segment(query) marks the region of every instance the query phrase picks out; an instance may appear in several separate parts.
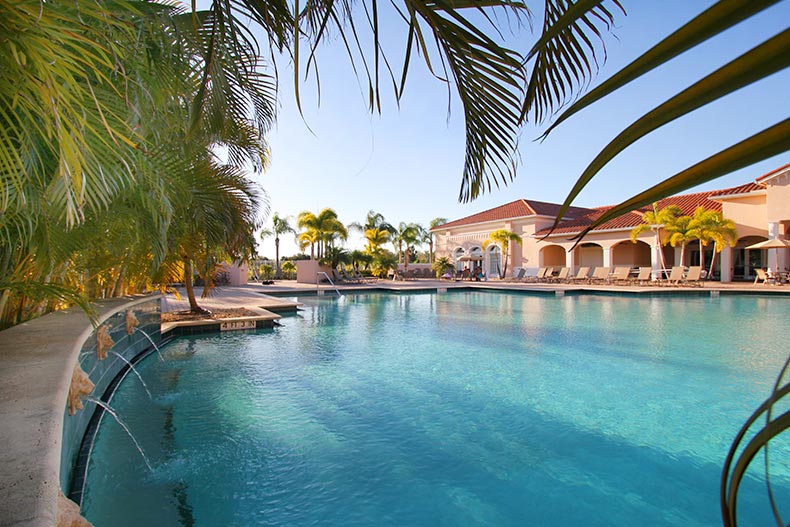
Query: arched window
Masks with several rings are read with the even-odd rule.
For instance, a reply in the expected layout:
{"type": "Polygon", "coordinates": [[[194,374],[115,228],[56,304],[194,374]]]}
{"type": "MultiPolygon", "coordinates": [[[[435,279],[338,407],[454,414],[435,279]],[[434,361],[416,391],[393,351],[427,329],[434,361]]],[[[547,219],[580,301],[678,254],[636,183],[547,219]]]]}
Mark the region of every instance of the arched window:
{"type": "Polygon", "coordinates": [[[500,247],[496,244],[492,244],[487,248],[486,261],[486,266],[485,268],[486,276],[491,277],[497,277],[501,276],[502,255],[500,247]]]}
{"type": "Polygon", "coordinates": [[[466,253],[462,247],[457,247],[453,252],[453,258],[455,265],[455,271],[461,271],[466,263],[460,259],[466,253]]]}

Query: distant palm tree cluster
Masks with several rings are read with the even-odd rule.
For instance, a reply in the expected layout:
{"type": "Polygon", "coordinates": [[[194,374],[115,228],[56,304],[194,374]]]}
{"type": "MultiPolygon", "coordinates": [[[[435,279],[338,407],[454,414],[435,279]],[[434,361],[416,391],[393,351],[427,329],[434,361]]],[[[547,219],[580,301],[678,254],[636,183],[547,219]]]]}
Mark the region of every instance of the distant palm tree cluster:
{"type": "Polygon", "coordinates": [[[372,210],[368,212],[364,223],[352,222],[346,226],[340,221],[336,212],[330,208],[325,208],[317,214],[307,211],[301,212],[296,219],[297,230],[291,226],[288,218],[275,213],[272,217],[272,227],[263,229],[260,234],[262,240],[274,236],[276,255],[276,278],[282,278],[279,249],[280,235],[288,233],[294,235],[302,251],[310,249],[310,257],[334,269],[341,265],[352,266],[355,270],[369,273],[376,276],[386,276],[390,270],[395,270],[400,263],[406,267],[413,262],[432,263],[434,258],[432,228],[447,222],[446,218],[434,218],[427,228],[417,223],[400,222],[397,227],[387,222],[383,215],[372,210]],[[347,250],[342,244],[349,238],[349,230],[354,230],[362,234],[366,241],[364,250],[347,250]],[[428,253],[421,253],[418,248],[428,245],[428,253]],[[384,246],[392,243],[392,251],[384,246]]]}

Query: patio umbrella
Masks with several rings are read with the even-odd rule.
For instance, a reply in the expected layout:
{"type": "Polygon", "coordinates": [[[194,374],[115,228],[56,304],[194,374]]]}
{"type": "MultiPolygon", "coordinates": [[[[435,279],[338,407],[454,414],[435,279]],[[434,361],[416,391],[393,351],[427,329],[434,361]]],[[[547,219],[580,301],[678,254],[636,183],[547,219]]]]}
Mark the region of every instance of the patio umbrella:
{"type": "MultiPolygon", "coordinates": [[[[746,247],[746,249],[750,250],[767,249],[773,249],[777,251],[777,254],[779,249],[790,249],[790,241],[782,239],[776,238],[754,244],[746,247]]],[[[774,260],[778,262],[778,253],[776,256],[776,260],[774,260]]]]}
{"type": "Polygon", "coordinates": [[[790,241],[776,238],[757,243],[744,248],[751,250],[756,249],[786,249],[790,248],[790,241]]]}
{"type": "Polygon", "coordinates": [[[475,256],[465,255],[461,257],[460,256],[459,261],[480,261],[484,258],[481,256],[475,256]]]}

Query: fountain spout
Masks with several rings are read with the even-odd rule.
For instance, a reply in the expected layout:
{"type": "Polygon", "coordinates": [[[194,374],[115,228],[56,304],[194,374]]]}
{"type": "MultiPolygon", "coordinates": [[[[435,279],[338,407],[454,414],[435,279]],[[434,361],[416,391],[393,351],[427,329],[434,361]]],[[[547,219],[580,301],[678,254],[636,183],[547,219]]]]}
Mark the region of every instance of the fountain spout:
{"type": "Polygon", "coordinates": [[[107,358],[107,350],[111,348],[115,344],[109,333],[108,327],[105,325],[101,325],[96,332],[97,344],[97,360],[101,361],[107,358]]]}
{"type": "Polygon", "coordinates": [[[68,395],[68,411],[69,415],[73,415],[79,410],[83,409],[82,396],[86,396],[92,392],[94,385],[89,378],[86,372],[81,367],[78,362],[74,368],[68,395]]]}

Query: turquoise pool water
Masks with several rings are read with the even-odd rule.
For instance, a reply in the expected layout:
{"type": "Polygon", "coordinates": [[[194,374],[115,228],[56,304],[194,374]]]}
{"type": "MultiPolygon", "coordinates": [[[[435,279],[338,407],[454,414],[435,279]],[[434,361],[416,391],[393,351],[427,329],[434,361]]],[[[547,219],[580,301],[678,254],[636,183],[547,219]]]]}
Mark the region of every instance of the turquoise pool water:
{"type": "MultiPolygon", "coordinates": [[[[181,338],[163,349],[164,363],[152,355],[137,366],[153,396],[151,401],[134,375],[127,376],[111,403],[132,431],[154,467],[151,473],[122,429],[108,417],[103,420],[90,461],[83,512],[96,527],[117,526],[720,526],[718,497],[721,466],[733,436],[758,404],[766,397],[789,351],[784,336],[790,316],[789,299],[729,296],[692,298],[588,296],[551,297],[475,292],[408,295],[368,294],[334,299],[302,298],[306,309],[274,330],[181,338]]],[[[742,526],[772,525],[760,468],[744,484],[739,510],[742,526]]],[[[774,489],[780,504],[790,504],[790,450],[786,441],[772,450],[774,489]]]]}

